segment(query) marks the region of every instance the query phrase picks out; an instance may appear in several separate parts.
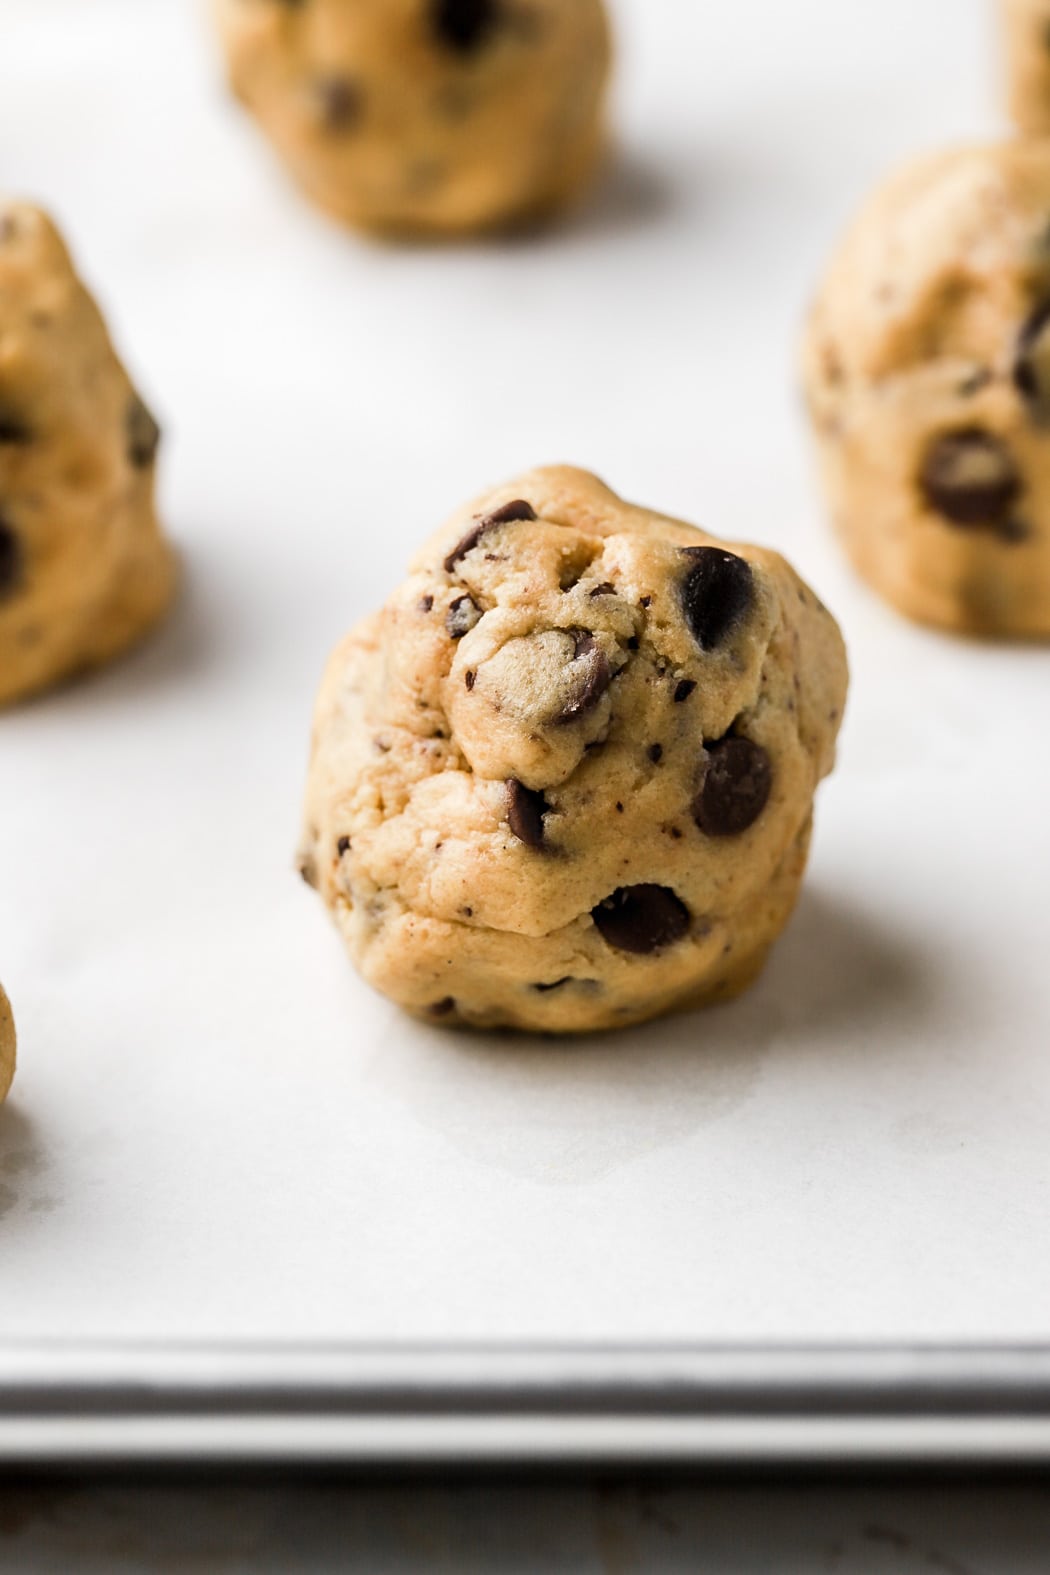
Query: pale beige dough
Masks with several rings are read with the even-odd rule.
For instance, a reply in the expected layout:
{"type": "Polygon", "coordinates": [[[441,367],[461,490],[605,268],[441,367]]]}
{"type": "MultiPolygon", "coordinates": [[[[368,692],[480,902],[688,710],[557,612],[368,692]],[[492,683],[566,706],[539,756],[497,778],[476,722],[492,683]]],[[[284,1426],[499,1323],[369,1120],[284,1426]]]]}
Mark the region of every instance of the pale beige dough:
{"type": "Polygon", "coordinates": [[[1018,127],[1026,133],[1040,135],[1050,133],[1050,0],[999,0],[1003,22],[1007,71],[1007,91],[1009,111],[1018,127]]]}
{"type": "Polygon", "coordinates": [[[175,579],[172,554],[162,538],[154,510],[154,460],[159,438],[158,428],[115,355],[99,311],[77,277],[64,244],[47,216],[29,205],[0,202],[0,706],[116,656],[152,626],[168,607],[175,579]]]}
{"type": "Polygon", "coordinates": [[[16,1061],[16,1037],[14,1021],[9,1001],[1,985],[0,987],[0,1105],[2,1105],[10,1089],[14,1077],[16,1061]]]}
{"type": "Polygon", "coordinates": [[[811,315],[805,346],[805,380],[831,514],[860,572],[897,607],[915,619],[949,629],[990,636],[1050,636],[1050,219],[1050,141],[1017,142],[964,149],[925,158],[899,173],[871,198],[837,252],[811,315]]]}
{"type": "Polygon", "coordinates": [[[476,231],[527,221],[567,202],[590,177],[604,146],[604,101],[612,51],[604,0],[271,0],[216,0],[215,8],[233,90],[258,121],[299,183],[317,203],[351,225],[392,233],[436,235],[476,231]]]}
{"type": "Polygon", "coordinates": [[[691,526],[624,503],[593,476],[570,467],[535,470],[460,511],[421,551],[402,587],[336,649],[322,684],[316,711],[300,869],[322,894],[364,979],[408,1010],[438,1023],[570,1033],[625,1025],[674,1009],[728,998],[753,980],[794,905],[807,856],[815,785],[831,768],[848,683],[843,643],[833,618],[777,554],[757,547],[724,546],[691,526]]]}

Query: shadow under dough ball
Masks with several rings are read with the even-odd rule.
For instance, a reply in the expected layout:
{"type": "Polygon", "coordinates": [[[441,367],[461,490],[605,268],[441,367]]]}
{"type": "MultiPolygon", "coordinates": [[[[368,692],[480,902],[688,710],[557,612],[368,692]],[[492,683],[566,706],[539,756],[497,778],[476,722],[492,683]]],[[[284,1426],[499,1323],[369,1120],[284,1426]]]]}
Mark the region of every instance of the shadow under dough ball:
{"type": "Polygon", "coordinates": [[[173,557],[161,534],[154,509],[154,463],[160,437],[158,427],[117,359],[98,309],[78,279],[62,239],[44,214],[24,204],[0,204],[0,705],[14,701],[116,656],[158,622],[171,600],[175,578],[173,557]]]}
{"type": "Polygon", "coordinates": [[[481,231],[537,219],[571,199],[592,173],[605,143],[604,108],[612,49],[604,0],[294,0],[216,0],[215,9],[233,91],[252,113],[298,182],[318,204],[352,226],[393,234],[436,235],[481,231]]]}
{"type": "Polygon", "coordinates": [[[888,600],[913,619],[955,631],[1001,637],[1050,638],[1050,143],[1017,142],[945,152],[911,164],[872,196],[838,250],[811,314],[805,344],[805,383],[831,515],[858,569],[888,600]]]}
{"type": "Polygon", "coordinates": [[[14,1021],[9,1001],[1,985],[0,988],[0,1106],[5,1101],[14,1077],[16,1060],[16,1035],[14,1021]]]}
{"type": "Polygon", "coordinates": [[[404,584],[339,646],[331,659],[317,703],[299,870],[327,904],[364,979],[408,1010],[438,1024],[572,1033],[623,1026],[667,1011],[728,998],[752,982],[794,905],[806,862],[815,787],[831,767],[848,684],[844,647],[834,620],[778,554],[751,546],[726,546],[687,524],[629,505],[585,471],[554,467],[533,471],[460,511],[419,553],[404,584]]]}

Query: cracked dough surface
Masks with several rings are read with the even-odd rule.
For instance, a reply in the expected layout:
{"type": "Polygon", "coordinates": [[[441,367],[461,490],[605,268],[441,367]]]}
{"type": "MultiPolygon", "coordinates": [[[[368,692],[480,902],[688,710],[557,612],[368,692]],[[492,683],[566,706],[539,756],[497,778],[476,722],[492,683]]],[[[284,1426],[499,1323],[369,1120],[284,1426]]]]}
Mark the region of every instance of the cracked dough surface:
{"type": "Polygon", "coordinates": [[[364,979],[408,1010],[442,1023],[578,1032],[633,1023],[669,1010],[729,997],[752,981],[794,906],[806,859],[816,783],[831,770],[848,680],[838,625],[779,555],[761,548],[721,544],[689,525],[631,506],[586,472],[559,467],[533,471],[462,510],[421,550],[403,586],[335,650],[322,684],[316,711],[300,868],[322,894],[364,979]]]}
{"type": "Polygon", "coordinates": [[[79,280],[60,236],[45,214],[25,204],[0,204],[0,704],[9,703],[119,654],[153,625],[168,607],[175,579],[172,554],[162,538],[154,510],[154,460],[160,432],[115,355],[99,311],[79,280]]]}
{"type": "Polygon", "coordinates": [[[16,1056],[16,1038],[14,1022],[10,1003],[1,985],[0,987],[0,1104],[3,1103],[10,1089],[14,1077],[16,1056]]]}
{"type": "Polygon", "coordinates": [[[870,199],[834,259],[810,319],[805,350],[805,380],[831,514],[860,572],[888,599],[912,618],[949,629],[985,635],[1048,637],[1050,628],[1050,143],[1020,142],[965,148],[925,158],[901,171],[870,199]]]}
{"type": "Polygon", "coordinates": [[[426,235],[475,231],[528,220],[564,203],[587,181],[605,143],[603,108],[610,63],[610,35],[603,0],[272,0],[218,0],[215,7],[233,91],[253,114],[300,185],[318,204],[349,224],[386,232],[426,235]]]}

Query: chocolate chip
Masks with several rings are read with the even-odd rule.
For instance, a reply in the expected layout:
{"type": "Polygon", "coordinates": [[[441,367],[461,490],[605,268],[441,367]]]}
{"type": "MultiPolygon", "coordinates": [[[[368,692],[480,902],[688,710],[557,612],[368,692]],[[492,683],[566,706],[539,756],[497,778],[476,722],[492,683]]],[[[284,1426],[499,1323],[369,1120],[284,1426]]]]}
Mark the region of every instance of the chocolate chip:
{"type": "Polygon", "coordinates": [[[0,445],[24,445],[31,442],[32,435],[28,427],[14,412],[0,408],[0,445]]]}
{"type": "Polygon", "coordinates": [[[656,743],[649,747],[648,752],[648,758],[652,763],[657,764],[662,760],[663,754],[663,745],[656,743]]]}
{"type": "Polygon", "coordinates": [[[605,653],[590,634],[581,630],[573,630],[575,646],[573,664],[587,664],[587,671],[581,685],[567,701],[562,709],[552,720],[555,725],[568,725],[575,722],[595,708],[610,685],[612,678],[612,670],[605,653]]]}
{"type": "Polygon", "coordinates": [[[22,565],[22,552],[19,539],[11,526],[0,516],[0,598],[3,598],[15,590],[21,577],[22,565]]]}
{"type": "Polygon", "coordinates": [[[681,680],[677,685],[675,689],[673,698],[675,703],[682,703],[690,697],[697,687],[696,682],[691,680],[681,680]]]}
{"type": "Polygon", "coordinates": [[[1039,304],[1024,323],[1018,336],[1013,369],[1013,381],[1018,391],[1035,409],[1036,414],[1042,418],[1050,414],[1050,343],[1045,336],[1050,323],[1050,299],[1039,304]]]}
{"type": "Polygon", "coordinates": [[[537,850],[543,847],[545,835],[544,816],[550,811],[542,792],[528,789],[519,780],[511,778],[506,781],[508,819],[512,833],[529,848],[537,850]]]}
{"type": "Polygon", "coordinates": [[[974,528],[997,528],[1007,520],[1022,491],[1021,479],[1011,454],[998,438],[978,427],[944,434],[935,440],[926,453],[920,477],[920,484],[928,505],[953,524],[974,528]]]}
{"type": "Polygon", "coordinates": [[[335,133],[344,133],[355,128],[362,118],[364,101],[360,86],[353,80],[340,76],[318,78],[313,85],[313,93],[320,117],[326,130],[335,133]]]}
{"type": "Polygon", "coordinates": [[[592,911],[592,917],[604,940],[615,949],[641,955],[652,954],[682,939],[689,929],[690,916],[686,907],[671,889],[652,884],[643,884],[631,887],[620,888],[592,911]]]}
{"type": "Polygon", "coordinates": [[[482,616],[481,610],[469,595],[463,595],[452,602],[446,615],[445,625],[448,635],[454,640],[459,640],[476,627],[482,616]]]}
{"type": "Polygon", "coordinates": [[[496,0],[431,0],[431,26],[438,40],[447,47],[459,53],[468,54],[484,45],[500,20],[500,8],[496,0]]]}
{"type": "Polygon", "coordinates": [[[700,829],[712,838],[738,835],[750,827],[761,815],[769,800],[773,778],[771,762],[765,749],[749,739],[731,736],[709,746],[707,767],[701,788],[694,804],[694,816],[700,829]]]}
{"type": "Polygon", "coordinates": [[[468,670],[465,676],[465,686],[468,691],[473,691],[476,681],[476,673],[472,670],[468,670]]]}
{"type": "Polygon", "coordinates": [[[504,524],[519,521],[533,521],[538,517],[530,504],[524,500],[514,500],[478,520],[444,561],[445,572],[452,573],[457,563],[474,549],[488,532],[504,524]]]}
{"type": "Polygon", "coordinates": [[[425,595],[420,600],[418,604],[418,610],[423,613],[429,613],[433,608],[435,598],[431,595],[425,595]]]}
{"type": "Polygon", "coordinates": [[[647,595],[640,598],[639,604],[642,609],[647,609],[651,606],[652,600],[652,595],[647,595]]]}
{"type": "Polygon", "coordinates": [[[549,993],[560,989],[574,982],[573,976],[566,976],[550,983],[535,983],[531,988],[540,993],[549,993]]]}
{"type": "Polygon", "coordinates": [[[691,565],[681,587],[683,610],[693,635],[702,650],[712,650],[718,647],[749,610],[753,600],[753,571],[745,560],[720,548],[700,547],[682,549],[691,565]]]}
{"type": "Polygon", "coordinates": [[[589,594],[591,599],[602,597],[608,595],[615,594],[615,586],[609,582],[603,582],[591,590],[589,594]]]}
{"type": "Polygon", "coordinates": [[[145,404],[138,395],[133,395],[126,412],[125,422],[127,459],[135,469],[144,469],[151,465],[156,455],[161,438],[160,427],[145,404]]]}
{"type": "Polygon", "coordinates": [[[337,851],[340,858],[344,857],[351,849],[352,843],[350,836],[339,836],[337,843],[337,851]]]}
{"type": "Polygon", "coordinates": [[[442,1000],[429,1006],[427,1009],[430,1015],[439,1018],[447,1016],[456,1010],[456,1002],[452,997],[447,997],[442,1000]]]}

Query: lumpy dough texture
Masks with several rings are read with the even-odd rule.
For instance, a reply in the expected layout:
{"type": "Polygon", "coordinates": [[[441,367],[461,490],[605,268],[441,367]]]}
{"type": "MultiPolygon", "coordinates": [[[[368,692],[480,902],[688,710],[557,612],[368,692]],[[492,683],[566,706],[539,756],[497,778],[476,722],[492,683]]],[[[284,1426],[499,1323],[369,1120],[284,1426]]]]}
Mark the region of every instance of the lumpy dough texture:
{"type": "Polygon", "coordinates": [[[912,618],[950,629],[983,635],[1041,637],[1050,636],[1050,143],[1018,142],[999,146],[963,149],[927,158],[900,173],[872,198],[838,251],[811,317],[805,351],[805,379],[833,518],[858,568],[881,593],[912,618]]]}
{"type": "Polygon", "coordinates": [[[216,0],[232,88],[260,123],[303,188],[317,203],[351,225],[382,231],[424,235],[482,230],[538,217],[569,199],[591,174],[604,144],[603,107],[610,60],[610,36],[602,0],[216,0]]]}
{"type": "Polygon", "coordinates": [[[584,471],[556,468],[533,471],[461,512],[423,549],[402,588],[335,651],[318,697],[300,868],[319,889],[366,980],[409,1010],[438,1023],[569,1032],[615,1027],[734,994],[751,982],[794,905],[806,858],[815,786],[831,768],[847,683],[845,654],[836,622],[778,554],[751,547],[727,548],[690,526],[629,505],[584,471]]]}
{"type": "Polygon", "coordinates": [[[1050,0],[1000,0],[1005,32],[1009,110],[1018,127],[1026,133],[1040,135],[1050,133],[1050,0]]]}
{"type": "Polygon", "coordinates": [[[3,1103],[10,1089],[14,1077],[16,1056],[16,1037],[13,1016],[9,1001],[1,985],[0,987],[0,1104],[3,1103]]]}
{"type": "Polygon", "coordinates": [[[169,604],[174,578],[172,557],[160,534],[154,510],[154,460],[159,438],[157,426],[115,355],[99,311],[79,281],[62,240],[45,215],[26,205],[0,205],[0,704],[11,702],[117,654],[152,626],[169,604]]]}

